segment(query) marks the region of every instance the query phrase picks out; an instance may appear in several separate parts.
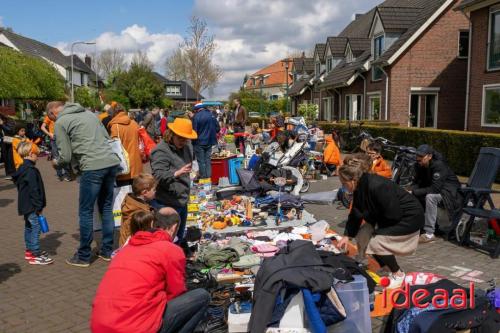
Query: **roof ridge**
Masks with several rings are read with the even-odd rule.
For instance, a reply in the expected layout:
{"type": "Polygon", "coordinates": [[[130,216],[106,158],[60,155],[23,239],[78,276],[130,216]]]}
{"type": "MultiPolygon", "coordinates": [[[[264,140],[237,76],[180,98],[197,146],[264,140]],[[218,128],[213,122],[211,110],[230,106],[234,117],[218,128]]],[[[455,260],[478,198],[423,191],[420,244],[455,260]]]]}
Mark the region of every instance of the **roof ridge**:
{"type": "Polygon", "coordinates": [[[11,31],[4,28],[0,28],[1,30],[1,31],[9,33],[25,39],[35,43],[38,44],[57,50],[62,53],[58,48],[45,43],[23,35],[22,34],[11,31]]]}

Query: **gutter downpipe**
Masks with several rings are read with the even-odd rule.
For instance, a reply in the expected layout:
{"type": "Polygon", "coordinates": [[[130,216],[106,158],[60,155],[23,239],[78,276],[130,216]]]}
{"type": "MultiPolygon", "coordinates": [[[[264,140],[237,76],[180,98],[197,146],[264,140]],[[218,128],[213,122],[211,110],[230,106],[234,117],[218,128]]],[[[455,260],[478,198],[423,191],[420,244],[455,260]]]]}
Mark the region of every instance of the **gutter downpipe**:
{"type": "Polygon", "coordinates": [[[469,42],[468,49],[469,49],[467,63],[468,61],[467,68],[467,74],[466,93],[465,112],[464,127],[464,131],[468,131],[468,125],[469,105],[470,83],[471,63],[472,41],[472,22],[470,18],[470,16],[468,16],[463,12],[462,12],[469,22],[469,39],[468,44],[469,42]]]}
{"type": "Polygon", "coordinates": [[[384,68],[380,67],[379,67],[382,71],[384,74],[386,78],[386,82],[385,97],[385,120],[388,121],[388,102],[389,84],[389,77],[387,73],[384,68]]]}
{"type": "Polygon", "coordinates": [[[366,101],[366,95],[367,85],[367,81],[363,74],[359,73],[357,73],[357,76],[362,78],[364,81],[364,86],[363,99],[362,104],[363,102],[361,116],[364,114],[366,115],[365,109],[366,101]]]}

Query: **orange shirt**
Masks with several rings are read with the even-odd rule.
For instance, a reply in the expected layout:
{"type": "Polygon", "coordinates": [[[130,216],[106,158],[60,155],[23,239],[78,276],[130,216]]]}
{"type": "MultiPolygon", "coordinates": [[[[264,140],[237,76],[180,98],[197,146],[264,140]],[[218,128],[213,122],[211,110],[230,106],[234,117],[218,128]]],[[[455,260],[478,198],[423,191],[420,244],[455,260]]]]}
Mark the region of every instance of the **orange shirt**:
{"type": "Polygon", "coordinates": [[[337,145],[334,140],[330,137],[328,137],[324,140],[327,144],[326,146],[323,155],[325,165],[326,164],[339,166],[341,163],[341,156],[340,151],[337,145]]]}
{"type": "Polygon", "coordinates": [[[392,172],[390,167],[389,166],[381,156],[380,158],[379,158],[373,162],[372,169],[373,172],[383,177],[388,178],[392,178],[392,172]]]}
{"type": "MultiPolygon", "coordinates": [[[[21,165],[22,165],[24,161],[22,157],[18,154],[17,149],[20,143],[23,142],[31,142],[33,141],[27,138],[23,138],[18,136],[15,136],[12,141],[12,145],[13,151],[12,149],[14,163],[16,171],[21,165]]],[[[35,149],[38,149],[37,144],[33,143],[35,145],[35,149]]]]}
{"type": "Polygon", "coordinates": [[[43,123],[46,124],[47,130],[50,132],[48,133],[54,134],[54,130],[55,122],[51,120],[48,116],[45,116],[43,123]]]}

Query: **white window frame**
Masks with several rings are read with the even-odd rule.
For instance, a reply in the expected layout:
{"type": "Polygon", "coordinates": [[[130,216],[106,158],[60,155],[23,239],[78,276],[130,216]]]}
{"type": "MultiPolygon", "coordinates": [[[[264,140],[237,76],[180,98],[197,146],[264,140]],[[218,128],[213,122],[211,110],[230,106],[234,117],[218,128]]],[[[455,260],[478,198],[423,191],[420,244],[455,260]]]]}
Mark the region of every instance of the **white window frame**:
{"type": "Polygon", "coordinates": [[[373,37],[373,47],[372,52],[373,56],[373,60],[375,60],[382,56],[385,51],[385,34],[381,33],[383,34],[379,34],[373,37]],[[380,38],[382,38],[382,43],[379,56],[376,56],[376,49],[375,47],[376,43],[375,41],[380,38]]]}
{"type": "Polygon", "coordinates": [[[332,58],[331,56],[327,58],[326,63],[327,68],[327,72],[331,72],[329,71],[333,70],[333,56],[332,58]]]}
{"type": "Polygon", "coordinates": [[[482,98],[481,117],[481,127],[487,127],[500,128],[500,124],[491,124],[485,123],[485,117],[486,91],[489,89],[496,88],[500,89],[500,83],[498,84],[491,84],[483,85],[482,94],[482,98]]]}
{"type": "Polygon", "coordinates": [[[380,120],[381,116],[382,116],[382,110],[381,105],[382,99],[381,95],[382,95],[380,91],[375,91],[377,92],[373,92],[367,93],[368,105],[368,120],[380,120]],[[374,119],[373,116],[373,112],[371,107],[371,103],[372,99],[376,99],[377,97],[379,100],[380,108],[379,113],[380,111],[379,118],[379,119],[374,119]]]}
{"type": "MultiPolygon", "coordinates": [[[[487,51],[487,57],[486,70],[489,71],[496,71],[500,70],[500,66],[498,67],[490,67],[490,57],[491,51],[490,53],[491,43],[491,35],[492,31],[491,30],[492,26],[491,21],[493,15],[500,12],[500,5],[496,5],[491,7],[489,12],[488,23],[488,33],[487,48],[486,53],[487,51]]],[[[468,37],[471,38],[471,36],[468,37]]]]}
{"type": "Polygon", "coordinates": [[[465,29],[461,29],[458,31],[458,35],[457,52],[457,58],[460,59],[468,59],[468,58],[470,55],[469,44],[470,44],[469,42],[467,46],[466,44],[467,50],[468,48],[467,54],[468,52],[468,56],[460,56],[460,36],[462,32],[467,32],[469,35],[469,39],[471,38],[470,34],[470,30],[465,29]]]}
{"type": "Polygon", "coordinates": [[[326,97],[322,98],[322,103],[323,109],[322,116],[323,120],[327,121],[331,121],[332,119],[332,97],[326,97]]]}
{"type": "Polygon", "coordinates": [[[384,74],[384,73],[381,67],[377,66],[372,66],[371,75],[372,73],[371,78],[372,82],[378,82],[383,80],[384,74]],[[377,68],[379,68],[381,73],[381,77],[377,79],[374,77],[376,69],[377,68]]]}
{"type": "Polygon", "coordinates": [[[432,87],[411,87],[409,97],[408,120],[408,127],[411,127],[410,119],[411,111],[411,95],[415,95],[419,96],[418,103],[419,101],[418,108],[418,114],[417,116],[418,128],[421,128],[421,121],[422,111],[424,111],[423,115],[425,119],[425,102],[424,105],[424,110],[422,110],[422,105],[421,96],[434,95],[435,97],[435,111],[433,127],[425,127],[425,120],[424,122],[424,128],[437,128],[438,119],[439,111],[439,94],[440,88],[432,87]]]}
{"type": "Polygon", "coordinates": [[[364,119],[363,115],[364,107],[364,101],[363,94],[349,94],[345,95],[345,104],[344,113],[345,119],[349,119],[352,121],[357,121],[357,119],[354,119],[354,112],[353,114],[354,108],[353,109],[354,103],[354,98],[356,101],[356,106],[357,104],[357,97],[360,96],[361,98],[360,103],[358,107],[358,111],[360,116],[360,120],[364,119]],[[350,102],[349,108],[351,112],[347,113],[346,111],[347,111],[348,100],[349,98],[350,102]]]}

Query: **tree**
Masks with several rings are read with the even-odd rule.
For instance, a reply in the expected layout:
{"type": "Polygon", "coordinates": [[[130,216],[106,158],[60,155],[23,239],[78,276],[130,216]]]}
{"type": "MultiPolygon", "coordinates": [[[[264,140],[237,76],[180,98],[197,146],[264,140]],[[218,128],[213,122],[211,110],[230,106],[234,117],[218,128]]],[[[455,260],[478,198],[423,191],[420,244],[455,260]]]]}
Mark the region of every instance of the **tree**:
{"type": "Polygon", "coordinates": [[[147,54],[143,52],[140,50],[138,50],[133,56],[131,63],[131,65],[134,65],[146,68],[148,68],[151,70],[152,70],[154,66],[153,66],[152,62],[148,59],[147,54]]]}
{"type": "Polygon", "coordinates": [[[105,79],[110,79],[113,75],[126,70],[127,66],[124,55],[123,53],[116,49],[106,49],[99,54],[94,62],[94,69],[99,75],[105,79]]]}
{"type": "Polygon", "coordinates": [[[182,50],[181,48],[177,48],[171,56],[167,58],[165,65],[165,74],[168,79],[176,81],[186,79],[186,70],[182,50]]]}
{"type": "Polygon", "coordinates": [[[132,62],[128,71],[118,74],[115,80],[115,89],[128,98],[132,107],[138,107],[142,108],[156,106],[162,106],[164,102],[165,89],[164,85],[153,73],[152,69],[149,67],[147,57],[143,57],[142,55],[137,55],[132,62]]]}
{"type": "Polygon", "coordinates": [[[0,98],[33,99],[49,100],[50,99],[64,99],[65,95],[64,80],[54,67],[42,59],[25,55],[17,51],[4,47],[0,47],[0,98]]]}
{"type": "Polygon", "coordinates": [[[317,104],[308,104],[304,103],[299,105],[298,110],[299,115],[302,116],[308,120],[315,120],[318,118],[319,108],[317,104]]]}
{"type": "Polygon", "coordinates": [[[216,86],[222,76],[222,69],[213,63],[213,58],[216,47],[213,35],[208,35],[208,30],[206,22],[193,15],[188,31],[188,36],[180,47],[173,55],[175,58],[170,57],[166,62],[167,72],[180,74],[186,78],[198,95],[204,90],[208,88],[212,88],[216,86]]]}
{"type": "Polygon", "coordinates": [[[92,90],[87,87],[78,87],[75,91],[75,102],[78,103],[84,107],[93,109],[99,107],[100,103],[99,99],[97,98],[95,90],[92,90]]]}

